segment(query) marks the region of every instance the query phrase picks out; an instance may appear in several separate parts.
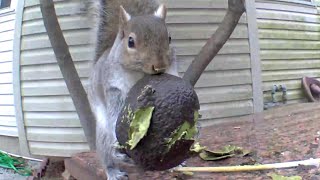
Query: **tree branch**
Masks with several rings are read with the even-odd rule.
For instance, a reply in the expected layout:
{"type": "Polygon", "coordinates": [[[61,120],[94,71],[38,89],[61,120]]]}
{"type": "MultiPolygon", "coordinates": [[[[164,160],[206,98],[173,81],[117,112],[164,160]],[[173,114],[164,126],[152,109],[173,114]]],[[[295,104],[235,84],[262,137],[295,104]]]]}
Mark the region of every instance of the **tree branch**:
{"type": "Polygon", "coordinates": [[[73,102],[81,123],[83,129],[88,143],[90,147],[93,151],[95,148],[95,121],[94,116],[91,110],[87,95],[83,87],[75,67],[71,56],[69,50],[69,48],[65,40],[59,24],[57,18],[53,2],[52,0],[40,0],[40,5],[44,23],[46,29],[54,52],[59,66],[73,102]]]}
{"type": "Polygon", "coordinates": [[[194,86],[208,65],[217,54],[229,38],[237,25],[240,18],[245,11],[244,2],[243,0],[228,0],[228,8],[227,13],[224,18],[221,24],[216,31],[207,42],[203,47],[195,59],[191,63],[183,77],[183,79],[188,81],[194,86]]]}

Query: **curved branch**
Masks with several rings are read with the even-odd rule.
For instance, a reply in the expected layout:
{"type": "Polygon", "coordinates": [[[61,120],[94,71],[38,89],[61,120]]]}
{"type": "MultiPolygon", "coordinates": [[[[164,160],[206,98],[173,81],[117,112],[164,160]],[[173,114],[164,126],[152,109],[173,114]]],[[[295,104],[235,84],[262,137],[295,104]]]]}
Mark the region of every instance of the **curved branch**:
{"type": "Polygon", "coordinates": [[[203,47],[195,59],[191,63],[183,77],[183,79],[188,81],[194,86],[208,65],[217,54],[229,38],[237,25],[240,18],[245,10],[244,1],[240,0],[228,0],[228,10],[221,24],[216,31],[207,42],[203,47]]]}
{"type": "Polygon", "coordinates": [[[59,24],[57,18],[55,10],[53,0],[40,0],[40,5],[44,23],[44,25],[47,31],[49,38],[51,44],[58,64],[66,84],[73,102],[78,115],[86,137],[88,143],[90,147],[93,151],[95,148],[95,121],[94,116],[91,110],[87,95],[83,87],[75,67],[70,53],[69,48],[65,40],[59,24]]]}

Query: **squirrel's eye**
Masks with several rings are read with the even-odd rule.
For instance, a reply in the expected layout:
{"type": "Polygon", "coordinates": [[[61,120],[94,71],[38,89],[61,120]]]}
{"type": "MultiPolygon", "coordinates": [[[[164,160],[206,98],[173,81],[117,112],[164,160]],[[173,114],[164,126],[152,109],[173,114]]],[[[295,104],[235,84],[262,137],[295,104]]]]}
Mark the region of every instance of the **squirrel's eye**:
{"type": "Polygon", "coordinates": [[[130,48],[134,48],[135,47],[135,43],[133,38],[131,37],[129,37],[128,44],[129,49],[130,48]]]}
{"type": "Polygon", "coordinates": [[[169,45],[171,42],[171,36],[169,36],[169,45]]]}

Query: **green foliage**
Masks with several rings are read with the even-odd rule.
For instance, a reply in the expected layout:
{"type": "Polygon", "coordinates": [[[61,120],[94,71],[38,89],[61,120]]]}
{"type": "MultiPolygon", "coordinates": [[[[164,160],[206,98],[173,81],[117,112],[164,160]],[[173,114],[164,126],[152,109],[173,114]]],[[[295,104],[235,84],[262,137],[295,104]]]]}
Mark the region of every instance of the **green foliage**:
{"type": "Polygon", "coordinates": [[[276,174],[275,175],[274,173],[269,175],[272,179],[273,180],[302,180],[302,177],[300,176],[292,176],[288,177],[276,174]]]}
{"type": "Polygon", "coordinates": [[[146,107],[148,108],[139,109],[136,111],[134,113],[132,120],[130,124],[129,135],[129,139],[127,143],[130,147],[130,150],[134,149],[143,137],[146,135],[151,122],[152,115],[154,108],[155,107],[146,107]]]}
{"type": "Polygon", "coordinates": [[[195,142],[197,143],[194,143],[192,147],[191,146],[190,151],[197,153],[199,153],[206,149],[208,147],[204,146],[202,146],[198,143],[200,142],[195,142]]]}
{"type": "Polygon", "coordinates": [[[194,124],[190,124],[190,123],[186,121],[178,128],[172,133],[170,138],[167,139],[168,149],[167,153],[168,152],[169,152],[171,148],[176,142],[177,141],[183,139],[188,140],[192,140],[198,131],[196,125],[196,123],[199,117],[199,115],[198,111],[195,111],[194,114],[194,124]]]}
{"type": "Polygon", "coordinates": [[[30,176],[32,174],[32,170],[29,168],[28,168],[26,163],[24,159],[22,158],[13,157],[7,154],[0,151],[0,167],[10,169],[12,169],[19,174],[23,176],[30,176]]]}
{"type": "Polygon", "coordinates": [[[202,150],[200,154],[198,155],[204,160],[209,161],[213,161],[227,158],[232,157],[237,155],[244,156],[250,153],[251,152],[243,149],[243,148],[231,145],[226,145],[228,146],[224,146],[222,149],[214,151],[206,150],[202,150]]]}

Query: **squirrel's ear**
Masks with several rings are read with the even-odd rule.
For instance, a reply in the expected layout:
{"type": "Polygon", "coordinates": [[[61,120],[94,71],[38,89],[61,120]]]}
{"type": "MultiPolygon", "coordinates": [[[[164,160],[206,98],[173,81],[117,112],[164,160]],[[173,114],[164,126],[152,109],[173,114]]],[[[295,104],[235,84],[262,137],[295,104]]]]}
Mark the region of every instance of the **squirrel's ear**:
{"type": "Polygon", "coordinates": [[[131,18],[130,14],[127,13],[125,9],[124,9],[122,5],[120,7],[120,22],[122,25],[127,23],[131,18]]]}
{"type": "Polygon", "coordinates": [[[167,10],[166,6],[163,4],[161,4],[158,8],[154,14],[155,16],[160,18],[165,19],[166,18],[167,10]]]}

